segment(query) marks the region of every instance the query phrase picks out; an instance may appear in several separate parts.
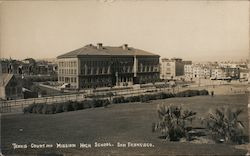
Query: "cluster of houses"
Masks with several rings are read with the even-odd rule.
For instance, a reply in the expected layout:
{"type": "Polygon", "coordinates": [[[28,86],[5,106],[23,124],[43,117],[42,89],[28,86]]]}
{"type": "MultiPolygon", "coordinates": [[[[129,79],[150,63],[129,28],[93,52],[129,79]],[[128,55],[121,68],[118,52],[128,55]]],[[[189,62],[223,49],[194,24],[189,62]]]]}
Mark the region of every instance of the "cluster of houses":
{"type": "Polygon", "coordinates": [[[0,100],[8,100],[21,99],[25,98],[25,93],[29,93],[32,91],[30,91],[23,86],[22,79],[26,77],[43,76],[47,75],[48,76],[57,75],[57,62],[39,61],[35,60],[31,58],[28,58],[23,60],[3,59],[0,60],[0,100]]]}
{"type": "Polygon", "coordinates": [[[44,61],[45,60],[38,61],[32,58],[28,58],[23,60],[14,60],[10,58],[11,59],[1,59],[0,62],[2,73],[6,73],[18,75],[52,75],[57,73],[57,64],[56,62],[52,62],[44,61]]]}
{"type": "Polygon", "coordinates": [[[193,63],[190,61],[184,61],[181,59],[177,58],[169,59],[165,59],[165,58],[161,60],[161,79],[168,79],[181,77],[184,78],[188,80],[198,78],[204,79],[219,80],[237,80],[248,81],[249,73],[248,67],[246,62],[219,62],[221,63],[215,62],[197,63],[193,63]]]}
{"type": "Polygon", "coordinates": [[[249,72],[248,69],[247,64],[239,63],[208,63],[204,64],[199,64],[185,65],[184,68],[184,74],[186,78],[199,78],[215,80],[237,80],[248,81],[249,72]]]}

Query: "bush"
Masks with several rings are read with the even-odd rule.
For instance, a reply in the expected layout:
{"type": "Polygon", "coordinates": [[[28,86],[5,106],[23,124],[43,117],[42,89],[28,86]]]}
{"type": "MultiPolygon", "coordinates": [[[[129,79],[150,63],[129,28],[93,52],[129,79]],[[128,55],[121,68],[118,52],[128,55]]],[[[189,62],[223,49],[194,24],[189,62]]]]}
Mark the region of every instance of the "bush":
{"type": "Polygon", "coordinates": [[[166,99],[167,98],[167,94],[163,92],[159,93],[156,95],[157,100],[158,99],[166,99]]]}
{"type": "Polygon", "coordinates": [[[81,102],[83,109],[88,108],[94,108],[94,101],[92,100],[86,100],[81,102]]]}
{"type": "MultiPolygon", "coordinates": [[[[148,94],[148,95],[143,95],[146,96],[148,98],[148,100],[156,100],[156,99],[159,99],[157,98],[157,94],[148,94]]],[[[147,100],[147,99],[146,99],[147,100]]]]}
{"type": "Polygon", "coordinates": [[[152,96],[150,95],[141,95],[140,98],[140,102],[147,102],[151,100],[152,96]]]}
{"type": "Polygon", "coordinates": [[[75,101],[76,102],[72,102],[72,106],[74,111],[76,110],[80,110],[83,109],[83,105],[79,102],[75,101]]]}
{"type": "Polygon", "coordinates": [[[47,105],[46,109],[47,107],[46,111],[46,114],[54,114],[56,109],[55,105],[53,104],[49,105],[47,105]]]}
{"type": "Polygon", "coordinates": [[[33,107],[35,108],[33,108],[35,113],[37,113],[42,114],[42,110],[45,105],[46,104],[38,104],[33,107]]]}
{"type": "Polygon", "coordinates": [[[188,127],[186,123],[188,122],[192,122],[196,114],[196,112],[193,112],[188,110],[184,110],[180,107],[172,106],[158,105],[157,112],[158,112],[159,122],[157,123],[153,123],[152,130],[154,132],[159,131],[163,134],[165,138],[171,141],[177,141],[184,137],[188,137],[188,131],[191,130],[190,127],[188,127]]]}
{"type": "Polygon", "coordinates": [[[187,90],[180,92],[175,95],[178,97],[189,97],[203,95],[208,95],[209,94],[207,90],[199,90],[201,91],[197,90],[187,90]]]}
{"type": "Polygon", "coordinates": [[[205,90],[200,90],[200,95],[209,95],[209,92],[208,91],[204,89],[205,90]]]}
{"type": "MultiPolygon", "coordinates": [[[[95,104],[92,99],[88,101],[76,102],[70,101],[62,103],[48,104],[40,104],[42,103],[36,104],[32,104],[27,107],[26,106],[23,110],[24,113],[29,113],[46,114],[50,114],[59,113],[63,112],[74,111],[86,108],[95,107],[95,104]]],[[[109,102],[108,100],[103,100],[98,102],[102,104],[100,105],[106,106],[110,103],[109,102]]]]}
{"type": "Polygon", "coordinates": [[[113,98],[113,101],[112,102],[116,104],[119,103],[125,103],[129,101],[126,101],[124,97],[122,95],[121,97],[117,97],[113,98]]]}
{"type": "Polygon", "coordinates": [[[103,107],[107,107],[110,103],[111,102],[107,99],[103,100],[102,101],[102,105],[103,107]]]}
{"type": "Polygon", "coordinates": [[[55,112],[53,113],[59,113],[63,112],[63,103],[56,103],[55,105],[56,109],[55,107],[55,112]]]}
{"type": "Polygon", "coordinates": [[[25,113],[32,113],[33,111],[32,112],[33,108],[37,105],[34,103],[24,108],[23,111],[25,113]]]}
{"type": "Polygon", "coordinates": [[[210,112],[207,118],[203,120],[203,123],[205,123],[207,128],[208,128],[212,137],[216,142],[235,143],[236,143],[240,144],[244,142],[243,130],[245,126],[243,124],[239,119],[238,121],[238,116],[244,111],[240,109],[232,110],[229,108],[220,108],[222,109],[217,109],[213,112],[210,112]]]}
{"type": "Polygon", "coordinates": [[[167,93],[166,95],[167,97],[165,98],[171,98],[177,96],[175,94],[171,93],[167,93]]]}
{"type": "Polygon", "coordinates": [[[104,99],[95,99],[93,100],[94,104],[94,107],[105,107],[110,104],[109,100],[107,99],[102,100],[104,99]]]}
{"type": "Polygon", "coordinates": [[[62,108],[63,112],[73,111],[72,103],[73,102],[69,101],[64,103],[63,104],[62,108]]]}
{"type": "Polygon", "coordinates": [[[46,104],[45,104],[42,109],[42,114],[46,114],[47,113],[47,109],[48,105],[46,104]]]}
{"type": "Polygon", "coordinates": [[[140,96],[129,96],[131,97],[127,97],[126,100],[126,101],[131,102],[140,102],[140,96]]]}

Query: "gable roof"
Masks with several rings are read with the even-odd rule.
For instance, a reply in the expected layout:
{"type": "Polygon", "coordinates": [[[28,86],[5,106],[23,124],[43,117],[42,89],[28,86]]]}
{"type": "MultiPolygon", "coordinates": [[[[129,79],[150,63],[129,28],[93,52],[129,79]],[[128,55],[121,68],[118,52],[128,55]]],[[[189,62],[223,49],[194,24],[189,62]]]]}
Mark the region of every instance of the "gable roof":
{"type": "Polygon", "coordinates": [[[110,56],[160,56],[143,50],[137,49],[130,47],[129,47],[125,49],[121,46],[117,47],[105,46],[101,46],[103,47],[99,49],[95,46],[90,44],[78,49],[72,51],[59,56],[56,58],[75,58],[81,56],[93,55],[110,56]]]}
{"type": "Polygon", "coordinates": [[[9,82],[14,75],[13,74],[9,74],[3,73],[2,75],[1,73],[0,80],[0,87],[5,87],[9,82]]]}

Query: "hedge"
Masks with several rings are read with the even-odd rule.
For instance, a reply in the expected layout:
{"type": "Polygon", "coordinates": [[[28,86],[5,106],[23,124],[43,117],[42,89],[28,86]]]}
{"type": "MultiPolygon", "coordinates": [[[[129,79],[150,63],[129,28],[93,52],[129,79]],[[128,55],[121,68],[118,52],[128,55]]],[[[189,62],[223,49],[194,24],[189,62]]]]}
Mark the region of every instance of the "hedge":
{"type": "MultiPolygon", "coordinates": [[[[80,102],[76,101],[69,101],[61,103],[51,104],[32,104],[27,107],[24,108],[23,111],[25,113],[50,114],[52,114],[59,113],[73,111],[90,108],[101,107],[105,107],[109,105],[110,101],[107,99],[95,99],[91,100],[85,100],[80,102]]],[[[209,95],[209,92],[206,90],[186,90],[175,94],[162,92],[153,94],[148,94],[137,96],[124,97],[122,96],[118,97],[114,97],[112,101],[115,104],[121,103],[136,102],[147,102],[151,100],[163,99],[175,97],[189,97],[201,95],[201,96],[205,95],[209,95]]]]}
{"type": "Polygon", "coordinates": [[[176,97],[189,97],[203,95],[209,95],[209,92],[206,90],[186,90],[178,93],[176,93],[176,97]]]}
{"type": "Polygon", "coordinates": [[[28,113],[45,114],[53,114],[65,112],[74,111],[89,108],[101,107],[105,107],[109,105],[110,104],[109,100],[105,99],[106,100],[100,99],[96,99],[92,100],[87,100],[79,102],[75,101],[69,101],[61,103],[49,104],[44,104],[46,103],[40,104],[42,103],[36,104],[32,104],[24,108],[23,111],[24,113],[28,113]]]}
{"type": "Polygon", "coordinates": [[[121,103],[134,102],[147,102],[151,100],[164,99],[176,97],[187,97],[203,95],[209,95],[209,92],[206,90],[187,90],[175,94],[171,93],[167,93],[163,92],[152,94],[148,94],[137,96],[132,96],[125,98],[122,96],[113,98],[113,101],[111,101],[115,104],[121,103]]]}

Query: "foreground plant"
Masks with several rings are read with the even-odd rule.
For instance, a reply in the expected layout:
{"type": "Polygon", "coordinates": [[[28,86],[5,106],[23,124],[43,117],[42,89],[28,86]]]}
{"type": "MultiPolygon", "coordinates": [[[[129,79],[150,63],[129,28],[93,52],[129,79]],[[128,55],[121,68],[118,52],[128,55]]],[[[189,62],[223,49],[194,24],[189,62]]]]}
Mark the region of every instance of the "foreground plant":
{"type": "Polygon", "coordinates": [[[182,107],[178,107],[170,105],[171,106],[159,105],[158,104],[157,109],[159,120],[159,122],[157,123],[153,123],[152,132],[160,131],[167,140],[173,141],[177,141],[184,137],[188,137],[188,131],[192,130],[191,129],[191,128],[187,126],[187,122],[190,122],[190,124],[195,117],[196,113],[196,112],[191,111],[187,110],[183,110],[182,107]]]}
{"type": "Polygon", "coordinates": [[[206,127],[208,128],[211,134],[213,139],[217,142],[234,143],[243,143],[243,130],[245,126],[244,127],[243,123],[238,119],[239,115],[244,111],[241,109],[232,110],[231,108],[219,108],[221,109],[217,109],[214,111],[209,113],[208,117],[205,119],[204,119],[206,127]]]}

